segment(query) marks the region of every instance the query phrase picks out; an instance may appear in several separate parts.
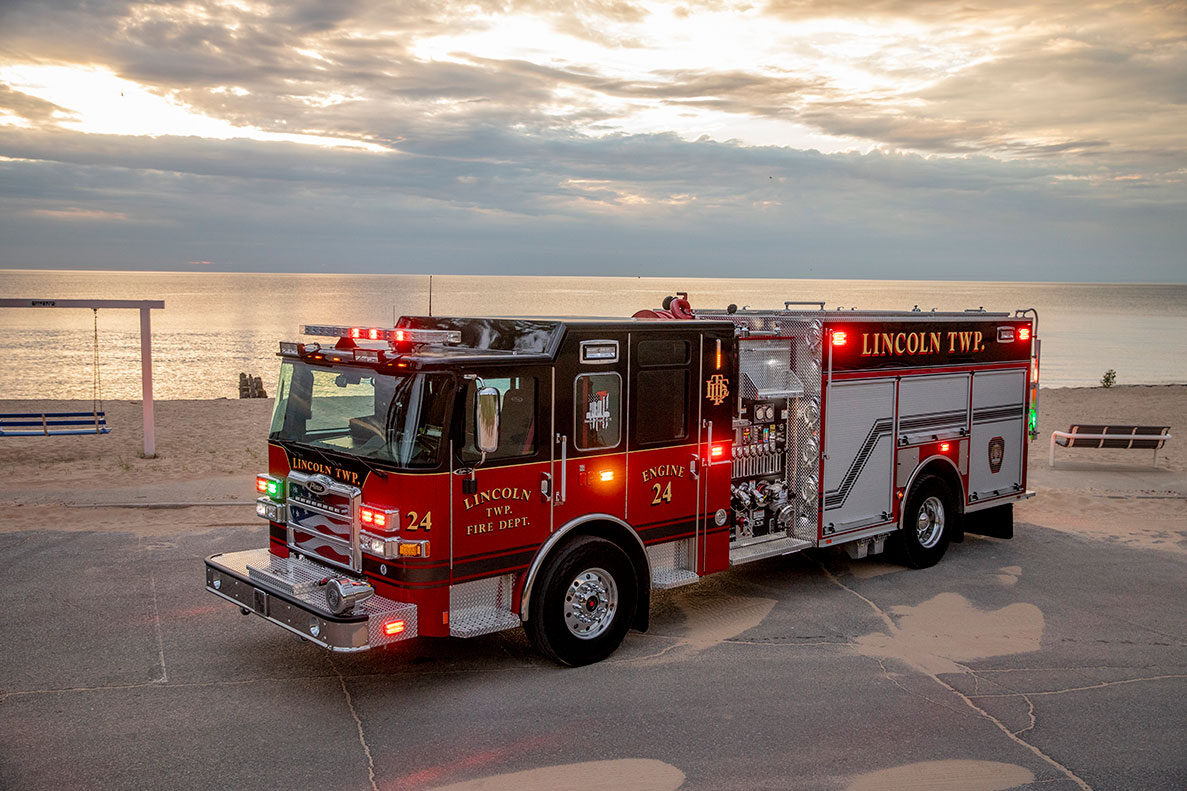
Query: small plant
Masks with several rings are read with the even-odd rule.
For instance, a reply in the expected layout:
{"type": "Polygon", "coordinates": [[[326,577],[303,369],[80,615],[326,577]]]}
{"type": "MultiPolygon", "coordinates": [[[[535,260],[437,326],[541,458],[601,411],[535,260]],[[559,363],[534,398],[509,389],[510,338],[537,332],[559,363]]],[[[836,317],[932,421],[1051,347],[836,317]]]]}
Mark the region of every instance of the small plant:
{"type": "Polygon", "coordinates": [[[1108,369],[1103,375],[1101,379],[1101,386],[1105,388],[1111,388],[1116,383],[1116,373],[1115,369],[1108,369]]]}

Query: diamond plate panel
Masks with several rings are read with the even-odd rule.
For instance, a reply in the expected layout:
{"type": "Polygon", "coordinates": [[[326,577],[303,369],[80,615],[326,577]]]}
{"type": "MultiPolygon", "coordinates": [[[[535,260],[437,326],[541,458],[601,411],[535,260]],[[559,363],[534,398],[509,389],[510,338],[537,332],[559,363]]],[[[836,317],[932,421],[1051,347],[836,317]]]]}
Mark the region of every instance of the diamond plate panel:
{"type": "Polygon", "coordinates": [[[646,548],[651,569],[653,587],[664,589],[668,589],[696,582],[701,578],[691,569],[692,539],[680,539],[680,540],[659,544],[651,545],[646,548]]]}
{"type": "Polygon", "coordinates": [[[508,574],[450,586],[450,632],[452,636],[470,637],[516,627],[521,624],[519,616],[511,610],[513,593],[517,575],[508,574]]]}
{"type": "Polygon", "coordinates": [[[792,340],[752,340],[742,339],[739,349],[739,368],[742,375],[742,396],[749,399],[769,399],[793,397],[803,393],[805,387],[791,367],[792,340]]]}

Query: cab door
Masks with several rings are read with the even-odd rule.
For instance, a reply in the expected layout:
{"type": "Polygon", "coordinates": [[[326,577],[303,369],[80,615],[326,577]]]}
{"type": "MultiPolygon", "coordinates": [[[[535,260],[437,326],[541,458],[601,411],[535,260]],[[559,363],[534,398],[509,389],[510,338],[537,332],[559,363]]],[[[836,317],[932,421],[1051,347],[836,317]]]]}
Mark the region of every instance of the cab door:
{"type": "Polygon", "coordinates": [[[630,389],[632,396],[629,438],[627,517],[646,544],[696,536],[700,515],[700,470],[705,453],[698,442],[700,432],[697,398],[699,378],[700,334],[682,330],[677,332],[632,332],[630,338],[630,389]]]}
{"type": "Polygon", "coordinates": [[[573,333],[571,344],[562,354],[565,363],[557,367],[556,382],[555,431],[556,459],[554,527],[558,529],[574,520],[598,514],[625,520],[627,491],[626,447],[630,400],[630,384],[627,374],[628,333],[620,331],[591,330],[586,333],[573,333]]]}
{"type": "Polygon", "coordinates": [[[451,502],[451,580],[453,584],[512,572],[527,565],[535,548],[548,538],[552,528],[551,483],[554,445],[551,440],[552,372],[549,366],[525,366],[482,373],[481,380],[463,380],[458,396],[461,410],[454,436],[450,476],[451,502]],[[494,387],[500,394],[498,449],[484,458],[477,448],[474,401],[478,387],[494,387]]]}

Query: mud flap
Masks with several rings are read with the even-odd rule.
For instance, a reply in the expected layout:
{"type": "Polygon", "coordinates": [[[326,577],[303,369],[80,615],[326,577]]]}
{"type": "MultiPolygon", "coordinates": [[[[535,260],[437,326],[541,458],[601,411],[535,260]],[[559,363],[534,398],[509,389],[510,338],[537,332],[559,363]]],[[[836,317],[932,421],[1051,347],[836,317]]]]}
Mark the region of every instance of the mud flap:
{"type": "Polygon", "coordinates": [[[963,527],[966,532],[998,538],[1007,539],[1013,538],[1014,533],[1012,502],[992,508],[967,514],[963,518],[963,527]]]}

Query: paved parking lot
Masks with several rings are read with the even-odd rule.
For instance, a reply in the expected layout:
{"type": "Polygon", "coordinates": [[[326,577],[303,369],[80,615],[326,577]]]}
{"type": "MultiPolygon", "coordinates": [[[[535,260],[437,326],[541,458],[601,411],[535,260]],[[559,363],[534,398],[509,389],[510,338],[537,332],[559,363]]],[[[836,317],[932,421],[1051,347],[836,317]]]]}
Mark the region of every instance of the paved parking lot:
{"type": "MultiPolygon", "coordinates": [[[[169,538],[124,533],[25,531],[0,534],[4,585],[0,587],[0,788],[205,788],[412,789],[456,785],[460,788],[831,789],[917,788],[1178,789],[1187,787],[1187,665],[1184,554],[1112,545],[1021,523],[1013,542],[969,536],[935,568],[918,572],[831,552],[762,561],[657,597],[648,634],[632,633],[612,659],[591,667],[563,670],[536,656],[519,630],[467,641],[425,640],[359,656],[332,656],[203,592],[202,557],[262,545],[262,532],[245,517],[246,524],[169,538]]],[[[160,519],[159,512],[136,512],[129,519],[160,519]]]]}

